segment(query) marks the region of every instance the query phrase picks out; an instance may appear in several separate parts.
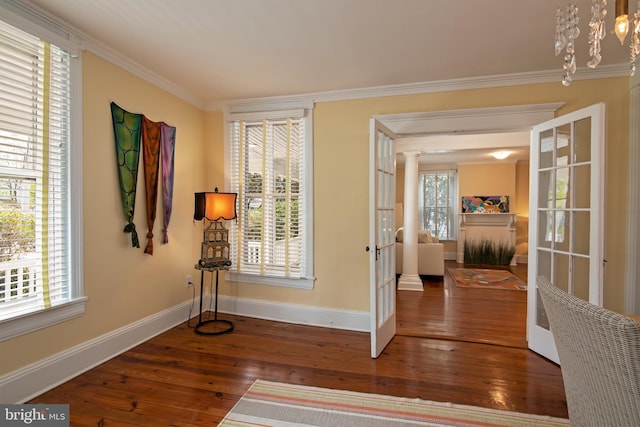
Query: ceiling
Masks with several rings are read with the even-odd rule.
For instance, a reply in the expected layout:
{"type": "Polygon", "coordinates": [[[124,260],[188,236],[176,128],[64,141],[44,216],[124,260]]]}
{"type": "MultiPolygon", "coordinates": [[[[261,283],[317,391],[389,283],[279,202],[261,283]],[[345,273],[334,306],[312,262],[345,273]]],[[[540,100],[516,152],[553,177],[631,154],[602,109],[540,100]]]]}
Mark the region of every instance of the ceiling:
{"type": "MultiPolygon", "coordinates": [[[[220,0],[30,0],[35,4],[97,41],[117,51],[206,102],[289,95],[537,71],[558,70],[558,82],[561,78],[562,57],[554,56],[555,6],[567,4],[566,0],[220,0]]],[[[589,20],[591,0],[572,0],[578,5],[582,31],[577,48],[577,65],[585,67],[588,52],[586,25],[589,20]]],[[[629,51],[611,35],[603,40],[603,65],[624,62],[629,51]]],[[[613,17],[614,1],[609,1],[609,18],[613,17]]]]}
{"type": "MultiPolygon", "coordinates": [[[[419,165],[439,169],[452,169],[462,163],[485,163],[525,161],[529,159],[530,132],[502,132],[500,133],[491,133],[456,135],[429,135],[398,140],[397,148],[402,147],[402,152],[420,151],[419,165]],[[508,158],[501,160],[497,160],[491,155],[497,152],[509,152],[508,158]]],[[[397,165],[403,165],[405,159],[403,155],[397,155],[397,165]]]]}
{"type": "MultiPolygon", "coordinates": [[[[562,90],[561,81],[562,56],[554,56],[554,41],[556,6],[568,4],[566,0],[251,0],[32,0],[30,2],[63,22],[93,44],[117,52],[185,93],[202,105],[227,101],[321,93],[513,74],[555,71],[558,76],[558,90],[562,90]]],[[[578,5],[582,34],[578,39],[576,53],[578,66],[583,68],[588,59],[587,30],[591,0],[572,0],[578,5]]],[[[627,60],[628,49],[610,35],[603,40],[603,65],[621,64],[627,60]]],[[[608,5],[609,19],[613,17],[614,1],[608,5]]]]}

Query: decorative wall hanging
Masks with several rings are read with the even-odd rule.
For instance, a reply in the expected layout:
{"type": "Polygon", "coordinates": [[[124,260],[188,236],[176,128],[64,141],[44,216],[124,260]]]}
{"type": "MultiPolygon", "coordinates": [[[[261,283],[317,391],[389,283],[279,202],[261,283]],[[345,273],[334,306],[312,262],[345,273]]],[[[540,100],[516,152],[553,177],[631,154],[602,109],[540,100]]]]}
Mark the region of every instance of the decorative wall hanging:
{"type": "Polygon", "coordinates": [[[153,228],[156,216],[156,211],[158,187],[158,176],[160,152],[161,123],[152,121],[143,116],[142,119],[142,139],[144,170],[145,187],[146,213],[148,229],[147,236],[147,245],[144,252],[153,256],[153,228]]]}
{"type": "Polygon", "coordinates": [[[462,213],[509,213],[509,196],[462,196],[462,213]]]}
{"type": "Polygon", "coordinates": [[[163,214],[162,243],[168,243],[168,227],[170,220],[172,209],[173,183],[174,179],[174,156],[175,146],[176,128],[163,123],[161,125],[161,148],[163,199],[163,214]]]}
{"type": "Polygon", "coordinates": [[[123,231],[131,234],[132,247],[140,247],[136,230],[133,221],[135,208],[136,190],[140,149],[141,115],[129,113],[121,108],[116,104],[112,102],[111,109],[114,132],[122,206],[125,218],[127,224],[123,231]]]}
{"type": "Polygon", "coordinates": [[[168,125],[163,122],[153,122],[143,115],[127,112],[112,101],[111,109],[114,132],[122,205],[127,224],[123,231],[132,234],[132,246],[140,248],[139,240],[133,220],[135,211],[135,205],[140,146],[142,142],[144,169],[146,212],[148,229],[147,236],[148,240],[144,252],[153,256],[153,228],[155,224],[158,189],[158,172],[161,171],[163,191],[163,214],[162,243],[168,243],[167,229],[171,218],[174,175],[174,156],[176,128],[168,125]],[[162,168],[159,167],[162,159],[162,168]]]}

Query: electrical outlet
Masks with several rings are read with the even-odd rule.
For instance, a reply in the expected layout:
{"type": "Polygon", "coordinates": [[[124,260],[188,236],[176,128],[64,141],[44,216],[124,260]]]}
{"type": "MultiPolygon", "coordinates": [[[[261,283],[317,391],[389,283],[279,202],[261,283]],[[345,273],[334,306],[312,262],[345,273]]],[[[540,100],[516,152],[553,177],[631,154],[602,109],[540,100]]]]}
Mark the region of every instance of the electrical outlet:
{"type": "Polygon", "coordinates": [[[193,284],[192,280],[191,275],[186,275],[186,279],[185,283],[187,288],[191,287],[193,284]]]}

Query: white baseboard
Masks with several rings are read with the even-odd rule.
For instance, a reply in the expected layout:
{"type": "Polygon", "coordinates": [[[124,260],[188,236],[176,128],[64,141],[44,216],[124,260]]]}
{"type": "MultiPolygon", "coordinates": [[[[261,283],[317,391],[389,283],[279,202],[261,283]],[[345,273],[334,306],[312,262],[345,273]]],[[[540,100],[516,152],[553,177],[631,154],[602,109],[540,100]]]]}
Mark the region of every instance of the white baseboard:
{"type": "MultiPolygon", "coordinates": [[[[23,403],[47,391],[153,337],[187,320],[192,301],[188,301],[179,305],[143,319],[4,375],[0,379],[0,403],[23,403]]],[[[369,312],[341,310],[231,297],[221,295],[218,306],[219,312],[292,323],[366,332],[369,331],[369,312]]],[[[196,314],[200,299],[196,298],[192,315],[196,314]]],[[[203,302],[206,306],[208,296],[206,294],[203,302]]]]}
{"type": "Polygon", "coordinates": [[[225,296],[220,296],[218,308],[219,312],[234,314],[242,316],[314,326],[365,332],[370,332],[370,323],[369,312],[332,309],[302,305],[288,304],[284,303],[225,296]]]}
{"type": "MultiPolygon", "coordinates": [[[[5,403],[23,403],[68,380],[181,323],[187,320],[192,301],[188,301],[179,305],[140,320],[41,360],[0,377],[0,402],[5,403]]],[[[194,308],[200,300],[196,298],[194,308]]]]}

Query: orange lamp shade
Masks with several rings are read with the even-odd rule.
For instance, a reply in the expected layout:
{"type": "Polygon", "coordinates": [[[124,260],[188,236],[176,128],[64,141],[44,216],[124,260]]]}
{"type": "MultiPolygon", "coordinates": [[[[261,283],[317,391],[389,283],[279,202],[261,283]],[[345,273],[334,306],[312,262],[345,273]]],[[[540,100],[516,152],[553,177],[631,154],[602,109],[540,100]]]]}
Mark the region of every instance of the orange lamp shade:
{"type": "Polygon", "coordinates": [[[217,192],[207,192],[195,193],[194,219],[199,220],[206,218],[211,221],[216,221],[222,219],[228,220],[236,218],[236,203],[237,193],[221,193],[217,192]]]}

